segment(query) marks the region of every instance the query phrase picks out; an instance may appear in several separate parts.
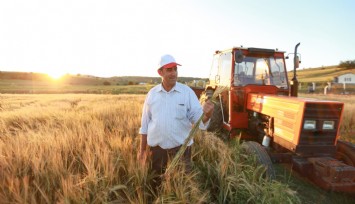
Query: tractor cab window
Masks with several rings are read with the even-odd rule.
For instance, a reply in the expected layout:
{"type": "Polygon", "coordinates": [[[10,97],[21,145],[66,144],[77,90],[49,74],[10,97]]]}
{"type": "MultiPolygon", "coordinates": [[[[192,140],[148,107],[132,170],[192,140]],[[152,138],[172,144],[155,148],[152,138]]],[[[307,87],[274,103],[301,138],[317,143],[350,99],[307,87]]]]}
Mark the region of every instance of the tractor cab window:
{"type": "Polygon", "coordinates": [[[261,58],[256,60],[255,77],[255,83],[258,84],[267,85],[271,85],[270,82],[270,75],[268,61],[266,58],[261,58]]]}
{"type": "Polygon", "coordinates": [[[234,78],[234,82],[233,82],[235,86],[244,85],[252,83],[254,83],[254,72],[255,62],[246,60],[241,63],[236,63],[235,66],[234,78]]]}
{"type": "Polygon", "coordinates": [[[220,77],[218,73],[219,71],[219,61],[220,55],[218,54],[216,54],[213,59],[212,67],[211,67],[209,80],[211,84],[218,84],[220,81],[220,77]]]}
{"type": "Polygon", "coordinates": [[[220,84],[224,86],[230,86],[231,75],[232,61],[232,53],[228,52],[230,53],[225,53],[221,54],[219,62],[219,66],[220,70],[219,69],[220,79],[220,84]]]}
{"type": "Polygon", "coordinates": [[[215,55],[213,61],[210,73],[210,77],[209,78],[210,84],[216,84],[226,86],[230,86],[231,74],[232,64],[233,66],[232,59],[232,54],[233,53],[230,52],[226,53],[220,53],[215,55]]]}
{"type": "Polygon", "coordinates": [[[280,88],[287,88],[287,81],[286,74],[288,73],[285,73],[284,60],[281,58],[270,58],[270,65],[272,81],[274,85],[276,85],[280,88]]]}
{"type": "Polygon", "coordinates": [[[265,85],[274,85],[280,88],[287,88],[287,81],[285,70],[284,62],[283,58],[276,58],[272,56],[270,57],[245,57],[242,63],[235,63],[234,75],[234,79],[233,84],[236,86],[242,86],[250,84],[265,85]]]}

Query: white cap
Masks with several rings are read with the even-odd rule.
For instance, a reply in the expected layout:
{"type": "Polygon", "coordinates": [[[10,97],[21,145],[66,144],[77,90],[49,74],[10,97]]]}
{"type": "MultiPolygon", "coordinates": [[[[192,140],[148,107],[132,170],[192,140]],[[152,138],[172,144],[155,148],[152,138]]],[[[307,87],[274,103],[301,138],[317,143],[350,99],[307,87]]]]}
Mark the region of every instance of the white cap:
{"type": "Polygon", "coordinates": [[[176,63],[176,62],[173,56],[166,54],[168,55],[163,55],[160,60],[159,63],[159,69],[162,68],[169,68],[179,65],[177,66],[181,66],[180,64],[176,63]]]}

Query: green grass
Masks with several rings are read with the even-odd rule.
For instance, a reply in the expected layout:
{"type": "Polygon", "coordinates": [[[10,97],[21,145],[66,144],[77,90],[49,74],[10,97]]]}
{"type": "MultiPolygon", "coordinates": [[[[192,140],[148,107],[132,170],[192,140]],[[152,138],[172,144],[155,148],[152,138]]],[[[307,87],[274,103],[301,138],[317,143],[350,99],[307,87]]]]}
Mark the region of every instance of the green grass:
{"type": "Polygon", "coordinates": [[[316,203],[323,204],[331,204],[336,203],[347,204],[354,203],[354,198],[347,194],[340,193],[327,191],[322,189],[314,184],[306,178],[302,177],[301,175],[296,172],[291,170],[291,164],[274,164],[274,167],[277,173],[277,177],[280,182],[284,183],[288,183],[289,187],[297,192],[299,198],[303,204],[312,204],[316,203]]]}

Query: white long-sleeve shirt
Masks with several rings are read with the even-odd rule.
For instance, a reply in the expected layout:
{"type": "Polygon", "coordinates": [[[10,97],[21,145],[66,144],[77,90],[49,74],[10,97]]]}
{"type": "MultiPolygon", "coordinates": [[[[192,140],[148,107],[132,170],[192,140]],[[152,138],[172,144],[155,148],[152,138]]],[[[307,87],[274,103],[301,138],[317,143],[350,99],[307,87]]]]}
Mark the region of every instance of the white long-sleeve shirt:
{"type": "MultiPolygon", "coordinates": [[[[153,147],[158,145],[164,149],[168,149],[176,147],[183,144],[185,140],[188,136],[193,124],[199,119],[203,112],[202,108],[195,94],[191,88],[180,83],[177,83],[168,93],[161,84],[152,88],[148,93],[144,103],[141,123],[141,127],[139,131],[140,134],[147,134],[147,141],[148,145],[153,147]]],[[[201,122],[199,128],[205,130],[209,123],[209,121],[205,123],[201,122]]],[[[193,141],[192,139],[188,145],[192,145],[193,141]]]]}

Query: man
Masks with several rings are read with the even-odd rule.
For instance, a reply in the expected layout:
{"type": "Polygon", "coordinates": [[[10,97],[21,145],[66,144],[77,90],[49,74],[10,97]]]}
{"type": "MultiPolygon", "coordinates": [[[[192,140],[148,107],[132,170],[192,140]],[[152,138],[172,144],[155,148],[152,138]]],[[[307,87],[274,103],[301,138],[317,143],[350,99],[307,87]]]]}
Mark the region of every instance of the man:
{"type": "MultiPolygon", "coordinates": [[[[160,58],[158,73],[162,79],[162,83],[152,88],[147,95],[144,103],[140,131],[141,137],[140,152],[139,157],[144,163],[149,149],[152,157],[152,168],[156,173],[160,174],[164,173],[169,158],[172,159],[175,155],[188,136],[193,124],[197,122],[201,115],[205,113],[199,128],[205,130],[209,123],[210,118],[213,112],[214,106],[212,102],[208,101],[201,107],[195,94],[191,88],[187,86],[177,82],[178,71],[176,66],[180,66],[171,55],[165,55],[160,58]]],[[[189,145],[182,158],[186,165],[190,165],[191,157],[191,151],[190,147],[194,141],[190,141],[189,145]]]]}

